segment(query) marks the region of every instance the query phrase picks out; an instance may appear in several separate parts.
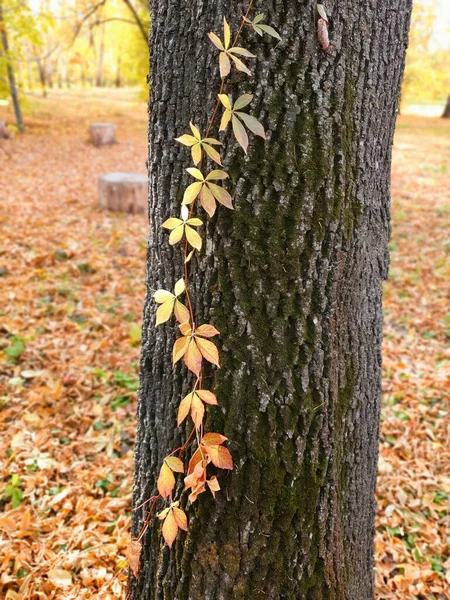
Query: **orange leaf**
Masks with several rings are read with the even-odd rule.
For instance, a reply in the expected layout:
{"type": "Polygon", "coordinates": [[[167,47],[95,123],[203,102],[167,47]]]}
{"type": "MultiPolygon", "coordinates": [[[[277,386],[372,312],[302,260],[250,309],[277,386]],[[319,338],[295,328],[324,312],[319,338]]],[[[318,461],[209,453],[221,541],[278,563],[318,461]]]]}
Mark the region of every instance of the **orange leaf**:
{"type": "Polygon", "coordinates": [[[214,336],[220,333],[216,328],[211,325],[202,325],[195,330],[195,334],[198,335],[209,338],[214,336]]]}
{"type": "Polygon", "coordinates": [[[181,402],[178,411],[177,421],[178,427],[184,421],[188,414],[190,410],[192,399],[192,393],[189,393],[181,402]]]}
{"type": "Polygon", "coordinates": [[[203,436],[203,437],[201,441],[202,444],[213,445],[218,445],[223,444],[226,440],[227,442],[228,438],[220,434],[216,433],[208,433],[203,436]]]}
{"type": "Polygon", "coordinates": [[[188,345],[186,353],[184,355],[184,360],[186,365],[194,374],[198,376],[201,370],[202,360],[202,354],[197,346],[196,342],[194,338],[188,338],[188,345]]]}
{"type": "Polygon", "coordinates": [[[204,403],[211,405],[216,405],[218,404],[216,396],[211,392],[207,390],[197,390],[196,393],[204,403]]]}
{"type": "Polygon", "coordinates": [[[183,336],[189,336],[192,334],[192,330],[190,324],[185,322],[185,323],[180,324],[179,329],[183,336]]]}
{"type": "Polygon", "coordinates": [[[233,470],[233,460],[230,452],[227,448],[223,446],[218,446],[218,461],[216,466],[223,469],[228,469],[233,470]]]}
{"type": "Polygon", "coordinates": [[[199,337],[195,337],[196,344],[198,345],[198,348],[205,359],[220,368],[218,351],[215,345],[211,342],[207,340],[203,339],[199,337]]]}
{"type": "Polygon", "coordinates": [[[231,455],[227,448],[222,446],[210,445],[204,445],[207,452],[211,461],[216,467],[224,469],[233,469],[233,463],[231,455]]]}
{"type": "Polygon", "coordinates": [[[176,300],[175,302],[174,311],[175,316],[177,320],[181,323],[185,323],[190,321],[190,315],[189,311],[180,301],[176,300]]]}
{"type": "Polygon", "coordinates": [[[204,417],[205,410],[204,405],[195,392],[192,397],[191,410],[191,416],[193,421],[196,428],[199,429],[204,417]]]}
{"type": "Polygon", "coordinates": [[[131,540],[128,546],[126,554],[130,569],[135,577],[137,577],[139,572],[140,564],[140,557],[142,549],[142,544],[137,540],[131,540]]]}
{"type": "Polygon", "coordinates": [[[188,527],[188,523],[186,515],[182,509],[176,507],[172,508],[175,521],[179,528],[184,529],[182,530],[187,531],[188,527]]]}
{"type": "Polygon", "coordinates": [[[175,478],[172,471],[166,463],[167,462],[163,462],[158,479],[157,483],[157,487],[160,494],[163,498],[167,498],[172,492],[175,486],[175,478]]]}
{"type": "Polygon", "coordinates": [[[206,482],[210,490],[214,497],[215,497],[215,492],[220,491],[220,486],[218,482],[217,477],[213,476],[210,480],[207,480],[206,482]]]}
{"type": "Polygon", "coordinates": [[[177,535],[178,531],[178,526],[173,513],[173,509],[170,509],[164,521],[162,529],[162,534],[168,546],[171,547],[177,535]]]}
{"type": "Polygon", "coordinates": [[[188,474],[191,475],[194,471],[197,465],[202,462],[203,458],[200,448],[198,448],[190,459],[188,467],[188,474]]]}
{"type": "Polygon", "coordinates": [[[216,208],[216,202],[214,196],[206,185],[204,185],[200,193],[200,198],[201,204],[203,208],[208,214],[211,218],[215,214],[216,208]]]}

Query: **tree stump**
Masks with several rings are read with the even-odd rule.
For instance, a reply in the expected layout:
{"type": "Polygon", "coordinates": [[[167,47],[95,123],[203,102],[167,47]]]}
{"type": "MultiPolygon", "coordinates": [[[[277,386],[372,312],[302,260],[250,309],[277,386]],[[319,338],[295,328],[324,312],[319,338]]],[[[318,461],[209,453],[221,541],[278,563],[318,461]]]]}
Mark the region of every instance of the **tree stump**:
{"type": "Polygon", "coordinates": [[[107,123],[94,123],[89,126],[89,138],[91,143],[96,146],[108,145],[116,143],[115,136],[115,125],[107,123]]]}
{"type": "Polygon", "coordinates": [[[11,136],[7,128],[6,123],[2,120],[0,120],[0,139],[9,139],[11,136]]]}
{"type": "Polygon", "coordinates": [[[126,212],[134,214],[147,212],[148,196],[148,180],[147,176],[139,174],[125,173],[116,172],[103,175],[99,177],[99,202],[100,206],[114,212],[126,212]]]}

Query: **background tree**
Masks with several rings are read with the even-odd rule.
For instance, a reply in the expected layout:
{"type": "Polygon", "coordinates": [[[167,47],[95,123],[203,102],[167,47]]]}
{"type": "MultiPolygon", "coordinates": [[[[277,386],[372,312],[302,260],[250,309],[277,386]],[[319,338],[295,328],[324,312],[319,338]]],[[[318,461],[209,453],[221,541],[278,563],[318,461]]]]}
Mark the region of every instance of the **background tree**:
{"type": "Polygon", "coordinates": [[[6,24],[3,15],[3,6],[0,2],[0,34],[2,45],[1,43],[2,50],[1,54],[3,66],[6,71],[9,90],[14,107],[17,127],[19,131],[23,131],[24,129],[23,119],[17,90],[16,80],[9,50],[8,33],[7,34],[6,24]]]}
{"type": "Polygon", "coordinates": [[[443,115],[442,114],[443,118],[450,118],[450,94],[447,99],[446,107],[445,107],[443,115]]]}
{"type": "MultiPolygon", "coordinates": [[[[231,174],[235,211],[220,210],[207,226],[205,250],[193,263],[192,298],[201,322],[211,322],[221,331],[221,369],[207,375],[221,406],[208,412],[208,429],[222,432],[229,438],[236,469],[221,480],[222,489],[215,500],[205,494],[188,510],[190,525],[170,550],[161,539],[159,521],[146,532],[139,576],[131,579],[132,599],[340,599],[367,600],[373,596],[373,544],[380,398],[381,287],[388,270],[389,191],[391,148],[411,10],[411,0],[388,0],[380,4],[348,0],[329,6],[331,49],[326,53],[318,43],[316,3],[258,0],[254,8],[283,35],[278,47],[246,30],[243,34],[244,46],[258,55],[252,66],[253,78],[236,73],[227,93],[254,92],[254,113],[268,131],[268,140],[253,139],[248,159],[229,137],[225,137],[226,170],[231,174]]],[[[189,151],[174,143],[174,138],[186,132],[190,119],[204,131],[215,102],[219,79],[216,53],[206,34],[219,31],[225,14],[236,33],[246,2],[159,0],[151,3],[150,204],[151,239],[148,251],[148,294],[145,302],[134,503],[137,508],[154,493],[162,459],[185,440],[188,430],[174,428],[178,403],[188,389],[189,376],[183,368],[170,369],[174,329],[154,329],[155,305],[152,296],[155,289],[172,289],[180,273],[179,254],[170,247],[161,225],[179,205],[188,180],[189,151]]],[[[146,510],[144,506],[135,512],[134,534],[139,534],[146,510]]]]}
{"type": "Polygon", "coordinates": [[[414,4],[404,79],[402,87],[402,105],[410,103],[423,103],[444,102],[450,86],[450,73],[448,68],[449,38],[439,27],[442,17],[435,4],[424,0],[418,0],[414,4]]]}

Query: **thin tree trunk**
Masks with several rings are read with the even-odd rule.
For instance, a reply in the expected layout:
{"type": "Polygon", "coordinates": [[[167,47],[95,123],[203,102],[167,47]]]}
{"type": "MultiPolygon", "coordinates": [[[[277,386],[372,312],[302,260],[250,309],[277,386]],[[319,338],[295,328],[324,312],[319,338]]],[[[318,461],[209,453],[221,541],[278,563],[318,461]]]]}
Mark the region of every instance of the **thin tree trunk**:
{"type": "Polygon", "coordinates": [[[121,85],[121,53],[122,51],[120,47],[119,47],[116,66],[115,87],[120,89],[121,85]]]}
{"type": "Polygon", "coordinates": [[[103,87],[104,83],[104,76],[103,72],[104,66],[104,41],[105,27],[103,23],[100,28],[101,29],[100,34],[100,41],[98,55],[97,63],[96,82],[96,87],[103,87]]]}
{"type": "Polygon", "coordinates": [[[39,75],[39,79],[41,84],[42,95],[44,98],[47,97],[46,82],[46,76],[45,63],[43,59],[39,58],[38,58],[36,62],[37,62],[38,71],[39,75]]]}
{"type": "Polygon", "coordinates": [[[20,105],[14,72],[9,53],[9,48],[6,28],[4,24],[2,4],[0,2],[0,27],[3,51],[6,59],[8,81],[10,93],[12,99],[18,131],[23,132],[24,130],[24,124],[20,105]]]}
{"type": "Polygon", "coordinates": [[[444,118],[450,118],[450,96],[449,94],[447,101],[446,107],[442,116],[444,118]]]}
{"type": "MultiPolygon", "coordinates": [[[[236,211],[221,208],[205,229],[205,250],[193,261],[190,282],[198,322],[214,324],[220,331],[222,369],[209,372],[206,387],[215,391],[221,407],[208,410],[207,429],[227,435],[236,466],[229,475],[219,474],[221,489],[215,501],[205,493],[188,509],[189,531],[181,534],[171,551],[161,539],[159,522],[153,523],[145,536],[139,577],[131,577],[132,600],[370,600],[373,596],[373,545],[380,400],[382,316],[381,289],[388,270],[391,150],[412,0],[336,1],[330,15],[331,52],[322,51],[316,35],[315,1],[258,0],[253,15],[260,13],[283,35],[280,45],[245,30],[240,44],[258,55],[252,63],[253,78],[237,73],[226,93],[255,93],[250,112],[263,122],[269,139],[253,139],[248,159],[226,134],[223,151],[236,211]]],[[[178,216],[182,194],[189,181],[185,168],[191,166],[189,151],[172,141],[188,130],[190,120],[204,131],[220,85],[216,52],[206,33],[220,32],[225,14],[235,33],[247,3],[228,0],[152,0],[151,5],[150,197],[147,296],[145,300],[134,502],[137,508],[154,493],[162,458],[185,441],[189,427],[175,428],[176,412],[190,380],[183,366],[170,367],[176,326],[154,327],[155,305],[152,296],[155,289],[171,290],[182,273],[178,247],[171,248],[161,223],[170,216],[178,216]]],[[[134,535],[140,532],[146,509],[135,510],[134,535]]]]}

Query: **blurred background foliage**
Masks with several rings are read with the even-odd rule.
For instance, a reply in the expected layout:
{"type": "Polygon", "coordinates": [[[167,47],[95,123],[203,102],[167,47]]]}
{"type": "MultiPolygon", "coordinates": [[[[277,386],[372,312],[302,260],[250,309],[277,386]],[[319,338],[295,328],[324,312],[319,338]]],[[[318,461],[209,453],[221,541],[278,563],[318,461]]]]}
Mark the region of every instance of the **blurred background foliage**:
{"type": "Polygon", "coordinates": [[[9,52],[5,52],[4,45],[0,44],[0,99],[5,100],[9,93],[7,70],[8,62],[12,65],[18,89],[22,93],[38,93],[46,96],[49,89],[138,86],[145,88],[148,65],[147,33],[149,26],[148,6],[145,0],[0,0],[3,15],[0,21],[0,30],[7,35],[9,52]]]}
{"type": "MultiPolygon", "coordinates": [[[[8,41],[9,50],[5,52],[5,44],[0,42],[0,103],[7,103],[11,85],[7,70],[8,63],[14,72],[18,96],[23,100],[27,94],[46,96],[50,89],[67,89],[139,87],[144,97],[147,89],[146,78],[148,66],[147,34],[150,22],[147,0],[0,0],[1,13],[0,24],[1,38],[8,41]]],[[[450,71],[449,67],[450,39],[449,33],[450,7],[448,0],[417,0],[414,4],[410,41],[402,97],[402,110],[408,111],[409,106],[434,105],[436,113],[441,115],[450,92],[450,71]]]]}

